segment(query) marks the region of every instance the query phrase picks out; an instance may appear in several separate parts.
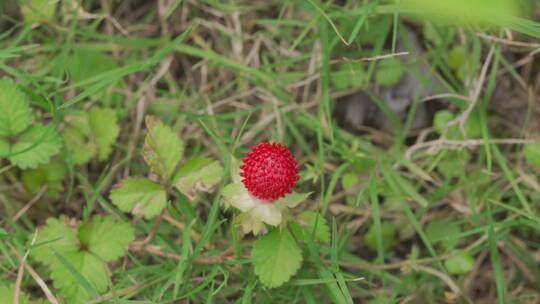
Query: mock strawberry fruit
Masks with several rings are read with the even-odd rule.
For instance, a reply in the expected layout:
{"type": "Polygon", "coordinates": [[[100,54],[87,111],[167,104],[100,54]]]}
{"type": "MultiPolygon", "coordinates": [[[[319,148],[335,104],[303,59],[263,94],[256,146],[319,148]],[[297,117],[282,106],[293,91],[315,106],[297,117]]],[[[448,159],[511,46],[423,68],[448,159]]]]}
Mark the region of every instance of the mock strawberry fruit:
{"type": "Polygon", "coordinates": [[[243,160],[243,165],[239,168],[243,171],[239,174],[243,179],[243,183],[251,195],[261,200],[269,202],[273,202],[291,192],[299,179],[298,172],[298,164],[293,155],[286,146],[278,143],[272,143],[264,142],[253,147],[252,151],[247,153],[243,160]]]}

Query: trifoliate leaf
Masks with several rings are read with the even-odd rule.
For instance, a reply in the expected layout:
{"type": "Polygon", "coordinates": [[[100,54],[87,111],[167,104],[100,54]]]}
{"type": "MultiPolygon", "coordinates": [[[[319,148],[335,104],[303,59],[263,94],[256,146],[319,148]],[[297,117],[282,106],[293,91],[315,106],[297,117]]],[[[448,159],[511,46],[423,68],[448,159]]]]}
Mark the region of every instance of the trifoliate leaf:
{"type": "Polygon", "coordinates": [[[270,288],[279,287],[287,281],[297,272],[301,265],[302,259],[302,253],[291,233],[287,230],[274,229],[269,233],[256,241],[253,246],[252,253],[252,260],[256,274],[264,285],[270,288]]]}
{"type": "Polygon", "coordinates": [[[174,131],[156,118],[151,116],[147,116],[146,121],[148,132],[146,136],[142,152],[142,156],[153,172],[165,179],[169,180],[171,177],[183,155],[184,147],[183,143],[174,131]]]}
{"type": "MultiPolygon", "coordinates": [[[[13,284],[8,285],[2,284],[0,282],[0,299],[1,299],[3,304],[4,303],[9,304],[14,303],[15,289],[15,285],[13,284]]],[[[21,304],[27,304],[31,303],[29,298],[24,292],[20,292],[19,295],[18,303],[21,304]]]]}
{"type": "Polygon", "coordinates": [[[524,152],[526,160],[531,164],[537,167],[540,167],[540,143],[530,143],[525,145],[524,152]]]}
{"type": "Polygon", "coordinates": [[[313,235],[314,239],[320,241],[327,244],[330,240],[330,231],[325,218],[321,215],[316,212],[312,211],[305,211],[298,216],[297,225],[293,225],[297,223],[291,223],[291,227],[297,239],[301,240],[305,240],[313,235]]]}
{"type": "Polygon", "coordinates": [[[21,12],[26,22],[31,24],[49,20],[53,17],[56,9],[56,6],[59,0],[22,0],[21,3],[21,12]]]}
{"type": "Polygon", "coordinates": [[[41,164],[47,163],[51,157],[60,151],[62,145],[60,137],[52,125],[45,126],[40,124],[36,124],[22,134],[11,147],[10,157],[8,157],[11,163],[22,169],[31,168],[35,168],[41,164]]]}
{"type": "Polygon", "coordinates": [[[99,256],[102,260],[107,262],[115,260],[124,255],[128,248],[129,243],[133,242],[134,236],[134,229],[128,222],[117,222],[111,217],[105,217],[97,216],[92,219],[92,222],[84,223],[79,227],[78,236],[82,245],[87,247],[89,251],[99,256]]]}
{"type": "Polygon", "coordinates": [[[135,215],[140,216],[144,216],[144,218],[149,219],[161,213],[167,202],[166,193],[162,186],[147,179],[143,178],[128,178],[119,183],[111,192],[110,197],[113,203],[121,210],[125,212],[130,212],[135,215]]]}
{"type": "Polygon", "coordinates": [[[92,131],[90,127],[89,119],[87,113],[81,113],[69,117],[66,127],[63,131],[63,135],[66,148],[70,154],[75,164],[83,164],[89,161],[97,152],[97,146],[92,137],[92,131]]]}
{"type": "Polygon", "coordinates": [[[118,126],[116,113],[115,110],[109,109],[103,109],[93,108],[89,113],[89,121],[98,151],[98,156],[100,160],[105,160],[111,152],[111,147],[118,137],[120,130],[118,126]]]}
{"type": "Polygon", "coordinates": [[[64,164],[57,162],[50,162],[49,164],[43,165],[35,169],[29,169],[22,172],[21,180],[26,190],[33,194],[38,193],[42,186],[47,185],[47,195],[57,198],[63,189],[63,181],[66,171],[64,164]]]}
{"type": "MultiPolygon", "coordinates": [[[[32,122],[33,115],[26,96],[17,86],[14,82],[3,77],[0,81],[0,140],[2,137],[7,138],[14,137],[29,127],[32,122]]],[[[0,151],[6,149],[0,147],[0,151]]]]}
{"type": "Polygon", "coordinates": [[[451,257],[444,262],[444,264],[447,269],[449,273],[456,274],[462,274],[470,272],[474,268],[475,262],[474,258],[469,252],[464,252],[464,253],[451,257]]]}
{"type": "Polygon", "coordinates": [[[52,218],[47,220],[47,225],[39,231],[36,243],[32,250],[32,257],[50,268],[54,285],[64,297],[67,303],[82,303],[105,291],[109,282],[106,261],[114,261],[126,252],[129,244],[134,238],[134,231],[128,223],[114,221],[112,217],[103,217],[99,216],[78,226],[73,222],[68,223],[66,219],[56,219],[52,218]]]}
{"type": "Polygon", "coordinates": [[[387,58],[389,59],[382,60],[379,65],[375,75],[375,79],[380,86],[390,87],[398,84],[405,72],[405,67],[402,62],[398,59],[394,58],[387,58]]]}
{"type": "Polygon", "coordinates": [[[173,185],[185,195],[191,199],[195,199],[197,191],[210,192],[221,180],[223,176],[223,169],[219,162],[205,157],[198,157],[188,161],[181,166],[174,179],[173,185]]]}

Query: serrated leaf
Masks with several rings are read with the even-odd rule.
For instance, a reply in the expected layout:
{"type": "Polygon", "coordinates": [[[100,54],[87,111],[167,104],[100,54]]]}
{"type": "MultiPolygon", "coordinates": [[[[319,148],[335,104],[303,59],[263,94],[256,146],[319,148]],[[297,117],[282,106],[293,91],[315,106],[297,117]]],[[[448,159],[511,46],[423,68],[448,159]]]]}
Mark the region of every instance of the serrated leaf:
{"type": "Polygon", "coordinates": [[[167,202],[166,193],[162,186],[147,179],[143,178],[129,178],[124,180],[111,191],[110,197],[113,203],[121,210],[125,212],[130,212],[135,215],[140,216],[144,216],[144,218],[149,219],[161,213],[167,202]]]}
{"type": "Polygon", "coordinates": [[[106,262],[115,260],[124,255],[128,248],[128,246],[134,239],[134,229],[128,222],[117,222],[111,217],[107,217],[95,216],[90,223],[83,223],[79,228],[78,235],[82,244],[88,248],[88,250],[106,262]]]}
{"type": "Polygon", "coordinates": [[[118,126],[116,113],[115,110],[109,109],[103,109],[93,108],[89,113],[89,121],[98,151],[98,156],[100,160],[105,160],[111,152],[111,147],[118,137],[120,130],[118,126]]]}
{"type": "Polygon", "coordinates": [[[270,288],[278,287],[286,282],[297,272],[301,265],[303,259],[301,251],[290,232],[287,230],[274,229],[269,233],[256,241],[253,246],[252,253],[252,260],[256,274],[264,285],[270,288]]]}
{"type": "Polygon", "coordinates": [[[51,19],[54,15],[56,8],[56,6],[59,0],[22,0],[21,3],[21,12],[24,18],[27,23],[38,23],[47,20],[51,19]]]}
{"type": "MultiPolygon", "coordinates": [[[[6,285],[2,284],[0,284],[0,298],[2,301],[2,303],[10,304],[14,303],[15,289],[15,285],[13,284],[6,285]]],[[[29,297],[24,292],[20,292],[18,302],[20,304],[27,304],[31,303],[29,297]]]]}
{"type": "Polygon", "coordinates": [[[169,180],[171,177],[183,155],[184,148],[183,143],[174,131],[156,118],[151,116],[147,116],[146,121],[148,132],[146,136],[142,152],[142,156],[153,172],[165,179],[169,180]]]}
{"type": "Polygon", "coordinates": [[[119,134],[119,129],[116,117],[116,112],[111,109],[105,109],[93,108],[87,113],[79,113],[70,117],[66,128],[63,133],[65,143],[67,148],[76,164],[83,164],[89,161],[97,154],[100,160],[105,160],[110,154],[112,145],[116,140],[119,134]]]}
{"type": "Polygon", "coordinates": [[[63,191],[63,181],[66,170],[64,164],[57,162],[52,162],[34,169],[29,169],[22,172],[21,180],[26,190],[33,194],[38,193],[42,186],[47,185],[48,190],[47,194],[51,196],[56,197],[63,191]]]}
{"type": "Polygon", "coordinates": [[[314,238],[319,241],[326,243],[330,242],[330,231],[325,218],[321,215],[316,212],[312,211],[305,211],[298,216],[298,222],[303,228],[305,235],[308,236],[312,235],[314,232],[314,238]]]}
{"type": "Polygon", "coordinates": [[[92,139],[90,125],[88,117],[86,113],[82,113],[77,115],[72,116],[63,132],[64,141],[67,149],[69,152],[75,164],[83,164],[89,161],[97,152],[97,146],[92,139]]]}
{"type": "Polygon", "coordinates": [[[55,288],[59,289],[66,299],[68,303],[81,304],[88,300],[92,299],[92,293],[94,292],[98,294],[107,290],[109,280],[105,264],[97,257],[92,253],[85,251],[80,251],[62,254],[54,257],[58,260],[51,266],[51,276],[53,280],[55,288]],[[89,287],[85,283],[90,285],[92,292],[89,292],[89,287]]]}
{"type": "Polygon", "coordinates": [[[183,164],[175,176],[173,185],[185,195],[191,199],[195,199],[197,191],[209,192],[220,182],[223,176],[223,169],[219,162],[205,157],[197,157],[190,160],[183,164]]]}
{"type": "Polygon", "coordinates": [[[10,155],[8,158],[11,163],[22,169],[31,168],[35,168],[41,164],[47,163],[51,157],[60,151],[62,145],[60,137],[52,125],[45,126],[40,124],[36,124],[22,134],[11,147],[10,155]]]}
{"type": "MultiPolygon", "coordinates": [[[[17,135],[29,127],[32,122],[33,116],[26,96],[17,86],[14,82],[6,78],[0,79],[0,137],[12,137],[17,135]]],[[[6,149],[0,147],[0,151],[6,149]]]]}
{"type": "Polygon", "coordinates": [[[78,252],[80,245],[75,230],[71,228],[65,223],[63,219],[49,218],[46,223],[46,226],[38,231],[38,235],[35,242],[36,246],[32,250],[32,256],[40,262],[46,265],[51,265],[57,261],[56,257],[54,255],[53,251],[51,251],[49,246],[56,248],[56,250],[63,253],[78,252]]]}
{"type": "Polygon", "coordinates": [[[540,143],[530,143],[525,145],[524,150],[525,157],[527,161],[528,162],[533,165],[537,167],[540,167],[540,143]]]}
{"type": "Polygon", "coordinates": [[[274,203],[275,205],[284,207],[293,208],[297,207],[300,203],[304,202],[311,194],[311,192],[305,193],[301,193],[293,192],[289,194],[288,194],[274,203]]]}
{"type": "Polygon", "coordinates": [[[443,263],[447,269],[449,273],[456,274],[462,274],[470,272],[474,268],[475,262],[474,257],[468,252],[464,252],[460,254],[449,258],[443,263]]]}

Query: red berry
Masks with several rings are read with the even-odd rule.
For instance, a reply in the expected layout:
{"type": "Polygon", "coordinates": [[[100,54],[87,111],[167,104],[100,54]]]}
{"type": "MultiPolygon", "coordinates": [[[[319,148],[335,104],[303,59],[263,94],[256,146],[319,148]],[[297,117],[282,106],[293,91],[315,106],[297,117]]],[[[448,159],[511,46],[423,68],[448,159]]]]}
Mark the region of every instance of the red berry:
{"type": "Polygon", "coordinates": [[[263,142],[253,147],[252,152],[248,152],[243,159],[243,165],[240,167],[242,171],[239,175],[243,177],[242,181],[250,194],[257,198],[265,201],[272,202],[284,196],[292,191],[299,179],[298,172],[298,164],[292,153],[283,144],[263,142]]]}

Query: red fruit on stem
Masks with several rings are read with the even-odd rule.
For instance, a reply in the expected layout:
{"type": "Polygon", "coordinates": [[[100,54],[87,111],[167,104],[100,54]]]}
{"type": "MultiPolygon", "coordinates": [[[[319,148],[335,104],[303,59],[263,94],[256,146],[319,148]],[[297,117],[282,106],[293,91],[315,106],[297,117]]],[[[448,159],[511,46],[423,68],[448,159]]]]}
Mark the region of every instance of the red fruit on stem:
{"type": "Polygon", "coordinates": [[[298,172],[298,164],[293,155],[286,146],[278,143],[273,143],[263,142],[253,147],[252,151],[247,153],[243,160],[243,165],[240,167],[242,171],[239,175],[243,177],[243,183],[251,195],[264,201],[273,202],[291,192],[299,179],[298,172]]]}

